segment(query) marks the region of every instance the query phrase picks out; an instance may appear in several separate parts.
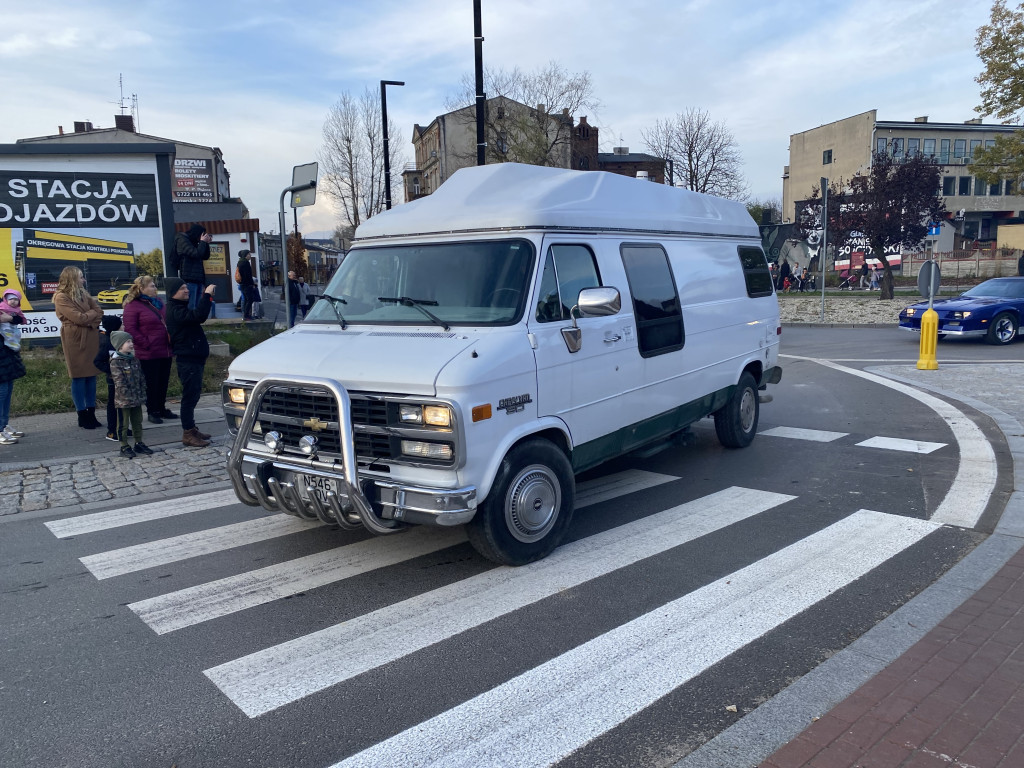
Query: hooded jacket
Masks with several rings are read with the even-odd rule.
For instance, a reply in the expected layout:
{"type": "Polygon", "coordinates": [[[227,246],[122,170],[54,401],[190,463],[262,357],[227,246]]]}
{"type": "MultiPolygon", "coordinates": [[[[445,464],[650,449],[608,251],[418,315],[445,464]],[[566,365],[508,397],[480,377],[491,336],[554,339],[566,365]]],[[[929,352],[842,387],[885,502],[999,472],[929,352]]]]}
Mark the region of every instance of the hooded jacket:
{"type": "Polygon", "coordinates": [[[211,300],[208,294],[203,293],[194,309],[188,308],[188,301],[168,298],[166,306],[166,321],[173,353],[181,360],[193,362],[204,362],[209,355],[209,346],[202,325],[208,317],[211,307],[211,300]]]}
{"type": "Polygon", "coordinates": [[[142,361],[172,357],[172,353],[169,335],[165,320],[165,307],[152,300],[147,296],[141,295],[125,305],[123,313],[124,328],[132,336],[135,346],[135,356],[142,361]]]}
{"type": "Polygon", "coordinates": [[[196,224],[191,227],[187,233],[176,233],[174,241],[174,249],[171,260],[171,264],[178,272],[179,277],[186,282],[206,284],[205,268],[203,263],[210,258],[209,244],[200,239],[206,230],[200,225],[196,224]]]}

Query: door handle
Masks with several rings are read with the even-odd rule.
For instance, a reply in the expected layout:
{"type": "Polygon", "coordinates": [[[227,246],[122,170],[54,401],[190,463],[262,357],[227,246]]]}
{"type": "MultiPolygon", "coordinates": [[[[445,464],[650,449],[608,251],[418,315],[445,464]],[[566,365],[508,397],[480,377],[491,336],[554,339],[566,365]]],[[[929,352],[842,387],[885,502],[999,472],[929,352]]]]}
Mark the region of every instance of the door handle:
{"type": "Polygon", "coordinates": [[[612,335],[606,335],[603,339],[605,343],[612,343],[620,341],[622,337],[619,335],[616,334],[612,335]]]}

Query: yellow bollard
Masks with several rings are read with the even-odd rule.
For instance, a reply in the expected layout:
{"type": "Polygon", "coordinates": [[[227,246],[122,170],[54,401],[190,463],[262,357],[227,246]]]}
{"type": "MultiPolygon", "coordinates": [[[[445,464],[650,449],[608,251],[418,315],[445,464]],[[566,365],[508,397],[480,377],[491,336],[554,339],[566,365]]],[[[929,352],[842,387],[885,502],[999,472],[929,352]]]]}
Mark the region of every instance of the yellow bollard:
{"type": "Polygon", "coordinates": [[[924,312],[921,321],[920,355],[916,368],[922,370],[938,370],[936,355],[938,332],[938,314],[934,309],[930,308],[924,312]]]}

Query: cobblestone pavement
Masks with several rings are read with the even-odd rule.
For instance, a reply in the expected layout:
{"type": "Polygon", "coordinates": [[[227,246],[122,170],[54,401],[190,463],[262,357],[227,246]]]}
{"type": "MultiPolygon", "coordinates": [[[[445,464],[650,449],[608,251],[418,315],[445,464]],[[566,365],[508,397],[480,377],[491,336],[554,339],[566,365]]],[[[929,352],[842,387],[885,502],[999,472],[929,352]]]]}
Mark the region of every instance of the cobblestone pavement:
{"type": "Polygon", "coordinates": [[[181,447],[154,447],[155,455],[128,461],[115,454],[77,459],[56,459],[40,462],[39,466],[0,472],[0,516],[42,509],[72,506],[143,494],[170,491],[227,481],[226,462],[229,446],[223,437],[202,450],[181,447]]]}

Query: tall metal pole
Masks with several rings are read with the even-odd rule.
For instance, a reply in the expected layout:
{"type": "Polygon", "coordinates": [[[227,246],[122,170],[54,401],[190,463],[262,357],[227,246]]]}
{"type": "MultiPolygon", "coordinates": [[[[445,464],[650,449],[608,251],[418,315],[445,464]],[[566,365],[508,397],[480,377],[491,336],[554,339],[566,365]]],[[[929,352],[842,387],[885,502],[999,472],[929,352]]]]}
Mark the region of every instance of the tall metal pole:
{"type": "Polygon", "coordinates": [[[820,248],[821,292],[821,321],[825,322],[825,264],[827,256],[828,208],[828,179],[822,176],[820,180],[822,192],[822,238],[820,248]]]}
{"type": "Polygon", "coordinates": [[[386,85],[404,86],[405,82],[380,80],[382,120],[383,146],[383,160],[385,195],[385,206],[386,210],[390,210],[392,206],[391,201],[391,190],[388,123],[386,99],[386,85]]]}
{"type": "Polygon", "coordinates": [[[281,233],[282,257],[282,269],[284,276],[284,294],[286,315],[285,322],[286,328],[290,327],[290,299],[288,277],[288,256],[287,251],[285,199],[288,194],[316,187],[316,181],[306,183],[288,187],[282,191],[280,200],[279,221],[281,233]]]}
{"type": "Polygon", "coordinates": [[[483,37],[482,32],[481,0],[474,0],[474,37],[475,59],[476,113],[477,166],[486,165],[485,115],[486,96],[484,92],[482,50],[483,37]]]}

